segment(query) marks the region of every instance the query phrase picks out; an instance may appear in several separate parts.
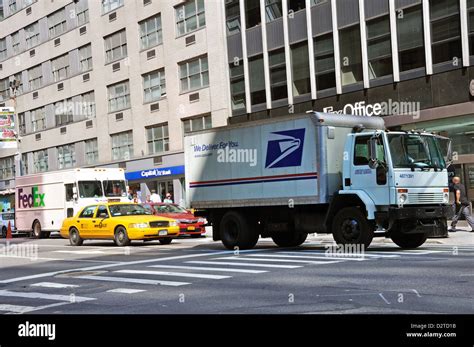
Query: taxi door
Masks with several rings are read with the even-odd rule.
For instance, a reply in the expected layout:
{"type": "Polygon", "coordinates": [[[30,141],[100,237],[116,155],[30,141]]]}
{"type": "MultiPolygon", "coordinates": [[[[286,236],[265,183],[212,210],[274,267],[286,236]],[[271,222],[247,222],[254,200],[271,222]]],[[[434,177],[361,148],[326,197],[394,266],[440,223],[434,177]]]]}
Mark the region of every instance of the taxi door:
{"type": "Polygon", "coordinates": [[[73,221],[76,223],[74,223],[78,230],[82,238],[92,238],[93,236],[92,230],[93,222],[95,214],[97,207],[97,205],[92,205],[84,208],[80,215],[73,221]]]}
{"type": "Polygon", "coordinates": [[[110,220],[110,215],[107,206],[103,205],[99,205],[95,213],[95,217],[92,221],[92,232],[96,238],[108,238],[113,237],[113,233],[111,229],[110,220]]]}

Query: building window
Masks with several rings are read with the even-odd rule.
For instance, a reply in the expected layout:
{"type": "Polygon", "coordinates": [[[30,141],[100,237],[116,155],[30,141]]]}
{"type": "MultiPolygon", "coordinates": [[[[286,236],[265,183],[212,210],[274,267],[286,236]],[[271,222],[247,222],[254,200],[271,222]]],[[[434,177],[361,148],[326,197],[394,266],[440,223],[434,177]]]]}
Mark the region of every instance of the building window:
{"type": "Polygon", "coordinates": [[[209,80],[208,63],[207,56],[204,56],[179,64],[180,70],[180,78],[181,92],[186,92],[205,87],[209,86],[209,80]]]}
{"type": "Polygon", "coordinates": [[[264,70],[263,59],[262,55],[257,56],[249,59],[249,67],[250,85],[250,89],[251,105],[262,104],[266,102],[265,86],[264,77],[264,70]]]}
{"type": "Polygon", "coordinates": [[[288,0],[288,10],[291,11],[295,12],[306,8],[305,1],[306,0],[288,0]]]}
{"type": "Polygon", "coordinates": [[[74,167],[76,163],[75,154],[75,144],[70,144],[66,145],[57,147],[58,161],[58,169],[61,169],[70,168],[74,167]]]}
{"type": "Polygon", "coordinates": [[[1,158],[0,161],[0,179],[5,180],[5,179],[9,179],[14,177],[14,157],[7,157],[5,158],[1,158]]]}
{"type": "Polygon", "coordinates": [[[45,150],[41,150],[34,152],[33,153],[33,160],[34,172],[37,173],[41,172],[45,172],[49,170],[48,157],[48,152],[46,148],[45,150]]]}
{"type": "Polygon", "coordinates": [[[307,42],[305,41],[292,46],[291,47],[291,55],[293,75],[293,93],[295,96],[307,94],[311,92],[310,80],[309,63],[309,59],[307,42]]]}
{"type": "Polygon", "coordinates": [[[13,14],[18,11],[17,2],[16,0],[9,0],[9,11],[10,15],[13,14]]]}
{"type": "MultiPolygon", "coordinates": [[[[474,57],[474,0],[468,0],[468,5],[467,3],[468,11],[468,17],[469,35],[470,55],[474,57]]],[[[0,44],[0,60],[1,58],[1,42],[0,44]]]]}
{"type": "Polygon", "coordinates": [[[108,36],[104,38],[105,46],[106,59],[106,63],[109,63],[127,57],[127,48],[126,33],[125,29],[108,36]]]}
{"type": "Polygon", "coordinates": [[[244,0],[245,2],[246,18],[246,28],[251,28],[260,24],[261,24],[260,8],[260,4],[259,1],[251,0],[244,0]]]}
{"type": "Polygon", "coordinates": [[[55,115],[55,123],[57,127],[59,126],[63,126],[67,124],[72,123],[74,119],[74,115],[73,111],[74,107],[70,107],[70,105],[73,105],[71,97],[65,101],[54,103],[55,115]]]}
{"type": "Polygon", "coordinates": [[[285,53],[284,49],[280,49],[269,53],[270,82],[271,86],[271,94],[272,100],[286,99],[288,97],[287,88],[286,64],[285,59],[285,53]]]}
{"type": "Polygon", "coordinates": [[[419,6],[403,9],[403,16],[397,16],[397,32],[399,56],[399,66],[401,72],[421,68],[425,66],[425,59],[424,36],[423,26],[422,7],[419,6]]]}
{"type": "Polygon", "coordinates": [[[363,81],[363,78],[361,56],[360,27],[357,25],[340,30],[340,51],[341,71],[342,85],[344,86],[363,81]]]}
{"type": "Polygon", "coordinates": [[[49,37],[52,38],[59,36],[67,30],[66,21],[66,15],[65,8],[62,8],[47,17],[49,32],[49,37]]]}
{"type": "Polygon", "coordinates": [[[311,0],[311,6],[317,5],[320,4],[325,3],[328,1],[326,0],[311,0]]]}
{"type": "Polygon", "coordinates": [[[25,28],[26,48],[29,49],[39,44],[39,23],[35,22],[25,28]]]}
{"type": "Polygon", "coordinates": [[[26,131],[26,122],[25,113],[21,113],[18,115],[19,127],[19,131],[20,135],[25,135],[26,131]]]}
{"type": "Polygon", "coordinates": [[[12,49],[14,55],[20,53],[20,36],[19,31],[16,32],[12,34],[11,33],[12,49]]]}
{"type": "Polygon", "coordinates": [[[54,82],[57,82],[67,78],[69,75],[69,56],[70,55],[66,54],[52,60],[51,61],[53,78],[54,82]]]}
{"type": "Polygon", "coordinates": [[[29,169],[28,160],[28,155],[29,154],[25,153],[21,155],[21,175],[26,175],[30,173],[29,169]]]}
{"type": "Polygon", "coordinates": [[[0,60],[3,60],[7,58],[7,52],[6,39],[4,38],[2,39],[0,39],[0,60]]]}
{"type": "Polygon", "coordinates": [[[236,64],[232,63],[229,67],[230,73],[230,83],[232,106],[233,111],[241,109],[245,109],[246,105],[245,94],[244,71],[243,66],[243,61],[241,60],[236,64]]]}
{"type": "Polygon", "coordinates": [[[205,15],[204,0],[191,0],[175,8],[176,16],[177,33],[179,37],[180,36],[192,31],[196,30],[201,27],[205,26],[205,15]]]}
{"type": "Polygon", "coordinates": [[[229,35],[240,32],[241,31],[240,18],[240,13],[239,0],[230,0],[226,1],[226,18],[227,34],[229,35]]]}
{"type": "Polygon", "coordinates": [[[130,99],[129,80],[122,82],[109,86],[108,87],[108,104],[109,112],[113,112],[129,108],[130,106],[130,99]]]}
{"type": "Polygon", "coordinates": [[[278,18],[282,17],[283,12],[282,5],[282,0],[265,0],[266,22],[270,22],[278,18]]]}
{"type": "Polygon", "coordinates": [[[3,101],[8,100],[10,95],[9,90],[9,78],[4,78],[6,79],[0,80],[0,101],[3,101]]]}
{"type": "Polygon", "coordinates": [[[164,152],[169,150],[169,139],[168,124],[167,123],[155,126],[146,129],[147,137],[148,154],[155,154],[164,152]]]}
{"type": "Polygon", "coordinates": [[[146,49],[157,45],[162,43],[162,31],[161,16],[162,15],[158,14],[139,23],[140,31],[140,41],[142,49],[146,49]]]}
{"type": "Polygon", "coordinates": [[[95,139],[86,140],[85,143],[85,160],[86,164],[90,165],[94,164],[98,162],[98,143],[97,138],[93,138],[95,139]]]}
{"type": "Polygon", "coordinates": [[[142,75],[143,79],[144,97],[145,104],[146,103],[158,100],[166,95],[166,88],[165,73],[164,69],[159,70],[142,75]]]}
{"type": "Polygon", "coordinates": [[[336,86],[335,68],[334,53],[334,48],[333,37],[332,33],[330,33],[325,35],[319,36],[314,39],[315,64],[316,84],[318,90],[323,90],[337,87],[336,86]]]}
{"type": "Polygon", "coordinates": [[[34,90],[40,88],[42,85],[42,77],[43,79],[42,72],[42,65],[38,65],[34,67],[29,69],[28,72],[29,90],[34,90]]]}
{"type": "Polygon", "coordinates": [[[194,118],[184,119],[183,122],[183,128],[185,133],[188,133],[212,128],[212,119],[211,115],[204,115],[206,116],[192,117],[194,118]]]}
{"type": "Polygon", "coordinates": [[[461,35],[459,9],[459,1],[445,0],[430,0],[430,9],[431,31],[433,64],[451,61],[453,63],[455,59],[462,60],[461,35]]]}
{"type": "MultiPolygon", "coordinates": [[[[81,26],[89,22],[89,12],[88,7],[80,9],[78,8],[79,4],[80,3],[76,4],[76,12],[77,22],[77,26],[81,26]]],[[[86,1],[86,5],[87,7],[87,2],[86,1]]]]}
{"type": "Polygon", "coordinates": [[[102,0],[102,13],[105,14],[114,10],[118,8],[124,4],[124,0],[102,0]]]}
{"type": "Polygon", "coordinates": [[[19,95],[23,93],[23,85],[22,72],[18,72],[18,73],[10,77],[12,82],[17,81],[19,82],[18,86],[17,86],[15,91],[16,95],[19,95]]]}
{"type": "Polygon", "coordinates": [[[46,129],[46,116],[44,107],[33,110],[31,111],[30,112],[30,116],[32,124],[32,132],[35,132],[40,131],[46,129]]]}
{"type": "Polygon", "coordinates": [[[127,160],[131,158],[133,154],[133,138],[132,131],[128,131],[120,133],[111,135],[112,143],[112,160],[127,160]]]}
{"type": "Polygon", "coordinates": [[[390,75],[392,74],[392,66],[391,45],[389,16],[387,15],[367,22],[367,43],[368,49],[369,71],[369,76],[371,80],[379,77],[390,75]]]}
{"type": "Polygon", "coordinates": [[[90,91],[92,92],[85,93],[80,96],[81,100],[82,115],[87,119],[95,118],[96,117],[95,108],[95,98],[94,91],[90,91]]]}
{"type": "Polygon", "coordinates": [[[93,69],[92,61],[92,57],[91,44],[89,44],[80,48],[79,49],[80,69],[81,72],[85,72],[93,69]]]}

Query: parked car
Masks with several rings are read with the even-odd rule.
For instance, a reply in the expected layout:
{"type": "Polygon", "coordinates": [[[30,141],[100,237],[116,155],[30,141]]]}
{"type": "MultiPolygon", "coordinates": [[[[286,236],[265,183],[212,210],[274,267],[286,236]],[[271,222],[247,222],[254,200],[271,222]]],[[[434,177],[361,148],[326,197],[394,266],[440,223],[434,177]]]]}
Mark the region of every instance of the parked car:
{"type": "Polygon", "coordinates": [[[206,233],[205,224],[207,224],[207,220],[205,218],[197,217],[190,211],[176,204],[162,203],[144,203],[143,206],[151,211],[154,215],[166,217],[174,219],[179,223],[180,235],[189,235],[194,238],[200,237],[206,233]]]}
{"type": "Polygon", "coordinates": [[[165,244],[171,243],[172,239],[179,235],[179,227],[178,222],[173,219],[153,215],[150,210],[143,207],[142,205],[133,203],[97,203],[99,204],[89,205],[80,210],[76,216],[64,220],[61,228],[60,233],[63,238],[69,238],[71,245],[76,246],[82,245],[83,241],[87,239],[93,239],[114,240],[115,244],[119,246],[126,246],[130,244],[132,240],[159,240],[160,243],[165,244]]]}
{"type": "Polygon", "coordinates": [[[13,234],[15,223],[14,211],[2,211],[0,214],[0,238],[6,238],[8,225],[10,222],[12,232],[13,234]]]}

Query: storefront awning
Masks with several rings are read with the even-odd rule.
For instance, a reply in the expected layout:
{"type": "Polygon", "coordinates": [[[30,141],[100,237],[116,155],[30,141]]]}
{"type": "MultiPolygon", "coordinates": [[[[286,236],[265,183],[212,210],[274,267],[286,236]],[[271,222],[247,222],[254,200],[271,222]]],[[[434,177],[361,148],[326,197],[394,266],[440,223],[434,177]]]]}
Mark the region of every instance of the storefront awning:
{"type": "Polygon", "coordinates": [[[148,179],[153,179],[170,176],[179,175],[184,175],[184,165],[180,165],[182,166],[177,166],[161,168],[157,168],[138,171],[128,172],[125,173],[125,176],[128,181],[132,181],[148,179]]]}

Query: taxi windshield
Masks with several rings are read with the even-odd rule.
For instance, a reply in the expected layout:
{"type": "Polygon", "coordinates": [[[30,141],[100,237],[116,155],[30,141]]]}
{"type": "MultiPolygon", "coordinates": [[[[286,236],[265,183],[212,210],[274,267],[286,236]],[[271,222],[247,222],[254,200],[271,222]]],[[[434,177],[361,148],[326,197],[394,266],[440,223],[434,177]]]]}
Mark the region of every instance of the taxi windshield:
{"type": "Polygon", "coordinates": [[[152,215],[151,211],[147,209],[141,205],[135,204],[120,204],[118,205],[110,205],[109,208],[112,217],[122,216],[143,215],[152,215]]]}

